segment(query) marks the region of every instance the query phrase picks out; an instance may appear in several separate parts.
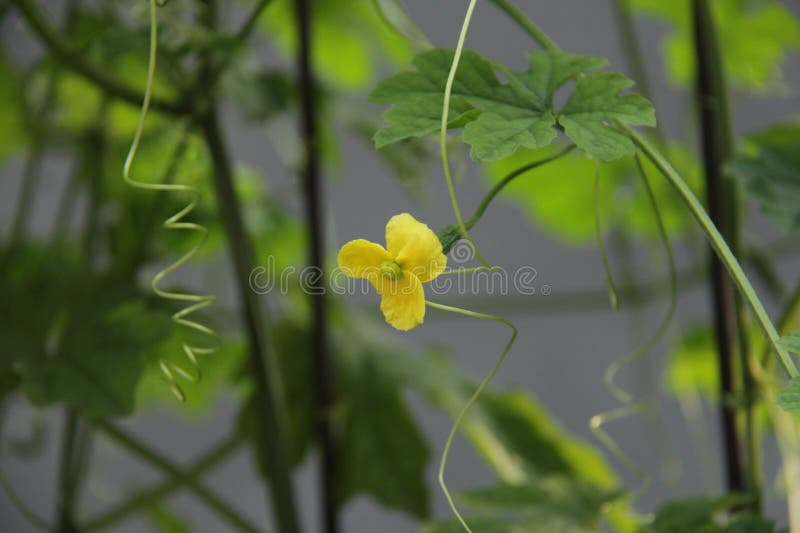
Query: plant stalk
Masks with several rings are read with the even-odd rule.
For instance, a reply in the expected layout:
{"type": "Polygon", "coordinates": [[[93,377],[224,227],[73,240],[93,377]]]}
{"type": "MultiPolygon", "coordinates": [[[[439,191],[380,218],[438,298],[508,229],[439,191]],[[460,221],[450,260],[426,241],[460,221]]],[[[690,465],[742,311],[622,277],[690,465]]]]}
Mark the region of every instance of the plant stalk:
{"type": "Polygon", "coordinates": [[[327,533],[337,533],[340,529],[336,494],[338,466],[338,445],[331,419],[335,403],[334,369],[332,365],[327,317],[326,290],[324,273],[324,234],[322,188],[320,181],[320,153],[317,126],[318,110],[317,89],[312,60],[312,0],[295,0],[295,9],[300,45],[297,59],[300,83],[301,103],[301,126],[304,149],[303,174],[303,189],[309,234],[308,245],[309,264],[321,275],[313,277],[310,294],[312,311],[312,333],[313,382],[315,394],[314,423],[320,454],[319,474],[320,478],[320,507],[322,530],[327,533]]]}
{"type": "MultiPolygon", "coordinates": [[[[17,8],[31,29],[41,40],[52,56],[59,60],[61,65],[91,82],[102,89],[109,95],[138,107],[141,106],[142,96],[140,90],[125,84],[102,68],[95,65],[86,60],[86,55],[76,48],[58,31],[52,25],[35,5],[33,0],[10,0],[17,8]]],[[[173,115],[181,115],[189,113],[190,109],[182,102],[167,100],[153,96],[150,108],[173,115]]]]}
{"type": "Polygon", "coordinates": [[[174,479],[177,479],[216,512],[232,526],[237,530],[249,533],[258,533],[259,529],[251,524],[236,511],[200,482],[189,475],[171,461],[113,424],[106,421],[96,422],[96,427],[118,444],[174,479]]]}
{"type": "MultiPolygon", "coordinates": [[[[299,533],[300,529],[291,474],[288,447],[288,427],[285,418],[287,412],[284,398],[279,364],[269,336],[269,319],[266,308],[262,307],[257,295],[249,285],[250,273],[255,264],[252,244],[247,235],[239,202],[234,187],[233,168],[219,122],[215,99],[211,95],[204,106],[205,112],[199,119],[199,124],[211,157],[213,168],[213,178],[219,211],[224,226],[235,275],[243,324],[249,344],[251,373],[255,383],[256,402],[260,450],[265,480],[269,485],[268,490],[272,513],[280,533],[299,533]]],[[[203,0],[201,22],[208,30],[215,31],[217,26],[218,9],[216,0],[203,0]]],[[[206,55],[202,58],[199,86],[209,86],[213,83],[212,58],[206,55]]]]}
{"type": "MultiPolygon", "coordinates": [[[[710,268],[714,329],[717,347],[721,392],[720,410],[725,460],[726,484],[730,492],[747,492],[755,498],[754,508],[760,507],[760,461],[754,426],[754,383],[747,364],[748,350],[746,337],[747,327],[742,303],[725,271],[725,267],[712,249],[710,268]],[[740,412],[738,399],[745,405],[740,412]]],[[[723,167],[733,150],[731,123],[726,84],[712,12],[708,0],[693,0],[692,9],[696,65],[696,94],[700,123],[707,201],[710,217],[730,246],[732,253],[738,257],[740,240],[738,195],[734,184],[724,178],[723,167]]]]}
{"type": "Polygon", "coordinates": [[[290,473],[286,432],[280,413],[285,413],[278,363],[270,346],[267,335],[268,325],[263,308],[248,283],[250,272],[254,265],[252,249],[244,228],[242,215],[233,185],[232,169],[227,151],[219,129],[216,109],[213,105],[200,123],[213,163],[215,188],[221,216],[227,235],[241,307],[242,318],[249,343],[251,371],[255,384],[260,426],[262,448],[260,452],[269,472],[271,506],[281,533],[298,533],[299,528],[290,473]]]}
{"type": "Polygon", "coordinates": [[[231,455],[242,443],[242,437],[239,433],[228,438],[185,469],[181,476],[170,476],[168,480],[150,489],[144,489],[135,493],[117,506],[97,517],[87,520],[81,525],[80,530],[85,533],[105,530],[139,511],[159,502],[172,492],[184,486],[187,479],[196,480],[202,475],[216,466],[231,455]]]}

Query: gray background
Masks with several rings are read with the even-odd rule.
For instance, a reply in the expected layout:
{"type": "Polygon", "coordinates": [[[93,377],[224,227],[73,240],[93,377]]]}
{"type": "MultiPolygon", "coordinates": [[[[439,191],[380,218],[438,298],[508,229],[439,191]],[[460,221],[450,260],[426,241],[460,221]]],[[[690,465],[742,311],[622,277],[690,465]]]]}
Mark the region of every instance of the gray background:
{"type": "MultiPolygon", "coordinates": [[[[601,375],[608,364],[631,348],[646,331],[631,332],[629,316],[603,310],[572,314],[514,312],[522,335],[494,385],[523,387],[532,391],[566,430],[593,443],[586,421],[594,414],[617,405],[603,388],[601,375]]],[[[440,169],[429,175],[430,195],[421,205],[412,201],[367,145],[348,137],[343,139],[342,170],[329,180],[325,205],[333,230],[328,242],[331,252],[349,238],[364,237],[380,242],[387,215],[408,210],[435,228],[453,221],[440,169]]],[[[639,509],[650,512],[664,498],[720,491],[721,475],[716,449],[692,447],[686,424],[674,400],[662,399],[655,430],[640,416],[609,426],[614,436],[653,479],[652,489],[638,502],[639,509]]],[[[554,294],[572,289],[600,287],[603,277],[598,252],[592,247],[565,247],[530,225],[520,210],[498,201],[472,233],[486,258],[510,268],[530,264],[538,270],[537,282],[551,286],[554,294]]],[[[610,57],[611,69],[624,71],[608,1],[593,0],[528,1],[519,4],[567,50],[610,57]]],[[[231,425],[234,401],[222,399],[207,418],[186,419],[168,411],[143,413],[125,422],[127,428],[165,454],[188,459],[215,442],[231,425]]],[[[427,324],[405,336],[419,343],[446,341],[462,366],[477,376],[486,373],[507,332],[495,325],[434,316],[432,312],[427,324]]],[[[46,453],[34,463],[3,457],[3,467],[25,499],[42,515],[52,516],[61,418],[58,410],[45,410],[44,417],[51,427],[46,453]]],[[[122,494],[126,486],[157,480],[159,474],[143,466],[100,438],[95,447],[92,476],[83,502],[85,510],[100,509],[110,494],[122,494]]],[[[514,67],[524,67],[524,51],[534,48],[529,39],[490,4],[480,2],[466,46],[514,67]]],[[[266,527],[263,491],[247,452],[241,450],[230,462],[207,476],[205,481],[254,521],[266,527]]],[[[235,158],[263,171],[273,188],[289,189],[294,186],[264,130],[243,125],[234,112],[226,112],[226,127],[235,158]]],[[[668,131],[676,136],[693,128],[686,120],[686,99],[665,81],[658,48],[664,27],[643,19],[639,27],[661,115],[668,131]]],[[[454,45],[466,2],[449,0],[407,0],[411,14],[436,45],[454,45]]],[[[745,132],[798,112],[800,100],[793,90],[779,97],[758,98],[734,96],[736,131],[745,132]]],[[[381,508],[364,496],[351,503],[344,512],[345,532],[404,532],[414,530],[414,523],[402,514],[381,508]]],[[[450,514],[435,484],[435,463],[451,421],[410,398],[435,455],[428,473],[437,516],[450,514]]],[[[494,477],[463,440],[453,448],[448,477],[452,489],[480,486],[494,477]]],[[[37,199],[34,231],[46,229],[66,171],[64,161],[52,157],[47,163],[48,190],[37,199]]],[[[314,457],[295,473],[301,512],[308,532],[317,530],[314,457]]],[[[170,498],[173,509],[190,516],[194,531],[227,531],[226,525],[183,492],[170,498]]],[[[669,336],[673,340],[680,328],[708,316],[708,295],[702,287],[682,293],[677,324],[669,336]]],[[[20,59],[35,57],[41,49],[13,14],[1,29],[4,41],[20,59]]],[[[7,227],[18,188],[21,165],[18,160],[4,167],[0,181],[0,225],[7,227]]],[[[457,191],[465,210],[476,203],[486,189],[474,164],[457,191]]],[[[32,531],[4,495],[0,495],[0,531],[17,533],[32,531]]],[[[11,431],[24,433],[30,410],[20,402],[12,411],[11,431]]],[[[702,432],[711,447],[717,444],[717,413],[708,410],[702,432]]],[[[776,472],[775,444],[767,443],[766,481],[771,484],[776,472]]],[[[149,524],[135,518],[113,529],[120,532],[146,531],[149,524]]],[[[768,501],[769,513],[785,522],[783,503],[773,494],[768,501]]],[[[661,315],[664,301],[646,309],[646,324],[652,328],[661,315]]],[[[791,284],[796,280],[798,261],[784,261],[781,268],[791,284]]],[[[790,88],[800,80],[795,57],[785,68],[790,88]]],[[[775,233],[761,220],[751,230],[755,236],[775,233]]],[[[661,348],[652,354],[656,372],[662,366],[661,348]]],[[[46,10],[54,17],[59,3],[47,2],[46,10]]],[[[643,279],[660,274],[645,270],[638,274],[643,279]]],[[[685,251],[678,250],[682,264],[688,264],[685,251]]],[[[624,372],[620,382],[627,387],[629,374],[624,372]]],[[[635,485],[635,480],[619,468],[622,476],[635,485]]]]}

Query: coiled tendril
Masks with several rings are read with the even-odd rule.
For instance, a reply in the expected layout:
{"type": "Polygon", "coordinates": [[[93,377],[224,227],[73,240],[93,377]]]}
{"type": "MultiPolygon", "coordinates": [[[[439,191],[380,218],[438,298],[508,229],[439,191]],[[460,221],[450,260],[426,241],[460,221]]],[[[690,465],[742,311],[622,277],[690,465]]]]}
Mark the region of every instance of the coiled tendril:
{"type": "MultiPolygon", "coordinates": [[[[631,351],[612,362],[606,370],[604,376],[605,388],[621,405],[611,410],[596,414],[590,418],[589,425],[592,432],[614,458],[636,475],[642,482],[633,495],[641,495],[649,489],[650,480],[643,470],[628,456],[604,428],[605,424],[642,413],[647,408],[647,404],[616,384],[616,377],[620,371],[646,355],[667,331],[675,315],[677,304],[677,273],[674,259],[669,240],[659,208],[638,154],[635,157],[635,162],[655,218],[659,234],[668,262],[670,289],[668,307],[664,317],[655,332],[631,351]]],[[[607,279],[610,289],[612,304],[618,301],[606,257],[603,251],[607,279]]],[[[599,170],[595,182],[595,198],[596,222],[599,226],[599,214],[597,193],[599,177],[599,170]]],[[[598,239],[600,243],[600,232],[598,226],[598,239]]]]}
{"type": "Polygon", "coordinates": [[[138,181],[131,177],[131,169],[142,138],[144,126],[151,100],[155,73],[158,38],[156,8],[158,4],[157,0],[150,0],[150,43],[146,84],[141,112],[132,143],[123,167],[123,179],[130,185],[143,190],[187,193],[190,203],[164,221],[163,227],[167,229],[198,232],[200,240],[187,252],[171,264],[156,274],[151,281],[152,291],[162,298],[184,302],[190,302],[188,306],[172,314],[172,320],[175,324],[192,330],[210,338],[214,341],[211,345],[199,346],[185,341],[181,344],[183,352],[190,365],[188,369],[163,358],[159,362],[160,370],[176,397],[181,401],[185,401],[186,397],[178,381],[178,376],[192,383],[198,383],[202,376],[199,362],[197,356],[210,354],[217,349],[218,334],[210,327],[188,317],[192,314],[210,305],[216,300],[216,296],[164,290],[160,286],[161,282],[171,273],[190,261],[202,248],[208,237],[208,229],[202,225],[184,220],[195,208],[200,198],[200,192],[196,187],[180,184],[155,184],[138,181]]]}

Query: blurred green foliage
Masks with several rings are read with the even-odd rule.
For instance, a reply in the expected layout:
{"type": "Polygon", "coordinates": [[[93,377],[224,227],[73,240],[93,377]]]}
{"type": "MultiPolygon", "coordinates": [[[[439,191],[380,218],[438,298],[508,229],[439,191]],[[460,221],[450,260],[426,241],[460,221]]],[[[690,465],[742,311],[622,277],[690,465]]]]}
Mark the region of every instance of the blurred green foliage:
{"type": "MultiPolygon", "coordinates": [[[[725,68],[732,82],[743,90],[759,92],[768,91],[780,86],[783,81],[781,66],[787,55],[800,50],[800,26],[791,11],[777,0],[719,0],[712,3],[719,32],[720,46],[725,68]]],[[[665,59],[664,64],[672,80],[683,86],[690,86],[695,72],[691,19],[690,0],[631,0],[632,4],[644,13],[657,17],[669,23],[671,30],[663,44],[665,59]]]]}

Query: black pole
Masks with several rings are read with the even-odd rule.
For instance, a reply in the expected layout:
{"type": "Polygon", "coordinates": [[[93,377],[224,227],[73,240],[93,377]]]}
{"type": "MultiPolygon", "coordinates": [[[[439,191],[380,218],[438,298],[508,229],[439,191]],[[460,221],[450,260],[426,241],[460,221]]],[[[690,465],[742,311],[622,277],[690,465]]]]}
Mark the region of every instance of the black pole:
{"type": "MultiPolygon", "coordinates": [[[[710,8],[706,0],[693,0],[692,9],[696,62],[696,93],[700,124],[707,202],[710,217],[736,254],[737,231],[731,198],[731,192],[724,179],[723,164],[730,154],[731,146],[726,99],[723,86],[716,40],[710,8]]],[[[742,492],[745,487],[745,474],[744,451],[737,427],[737,409],[735,400],[738,393],[736,365],[738,343],[736,299],[734,288],[723,264],[712,250],[710,254],[710,277],[715,339],[716,339],[721,392],[720,409],[725,468],[726,485],[730,492],[742,492]]]]}
{"type": "Polygon", "coordinates": [[[317,93],[311,57],[312,22],[311,0],[296,0],[295,5],[300,44],[297,58],[300,81],[301,103],[301,125],[304,148],[303,187],[309,235],[308,248],[310,266],[318,271],[319,275],[312,277],[310,290],[313,316],[312,334],[313,381],[315,393],[315,429],[320,452],[321,519],[322,529],[325,533],[339,533],[339,523],[336,503],[337,445],[330,418],[335,398],[328,332],[324,273],[324,230],[319,169],[319,147],[317,131],[317,93]]]}

